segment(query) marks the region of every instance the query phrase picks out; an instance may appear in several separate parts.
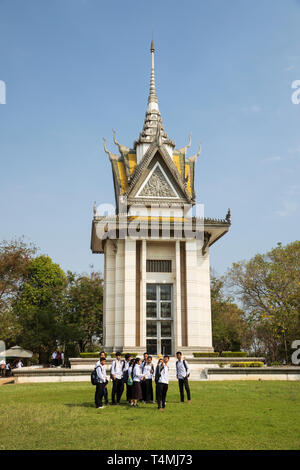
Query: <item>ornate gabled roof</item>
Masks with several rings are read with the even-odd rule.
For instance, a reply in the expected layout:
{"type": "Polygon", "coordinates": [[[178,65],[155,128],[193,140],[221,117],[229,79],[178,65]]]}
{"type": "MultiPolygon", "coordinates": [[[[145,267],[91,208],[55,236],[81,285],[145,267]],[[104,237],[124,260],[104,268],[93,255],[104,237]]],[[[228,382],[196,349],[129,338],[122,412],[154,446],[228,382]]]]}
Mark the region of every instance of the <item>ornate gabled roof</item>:
{"type": "MultiPolygon", "coordinates": [[[[105,143],[104,150],[109,156],[112,166],[115,190],[116,200],[121,196],[128,196],[128,202],[134,198],[137,192],[135,186],[139,186],[143,180],[149,173],[149,166],[157,154],[167,168],[167,173],[171,173],[171,178],[177,187],[180,194],[179,199],[188,203],[195,203],[194,179],[195,169],[195,164],[201,150],[199,145],[199,151],[192,157],[186,159],[186,154],[191,145],[191,133],[189,136],[189,141],[187,145],[178,149],[174,149],[175,143],[169,139],[164,129],[158,103],[155,84],[154,57],[154,44],[152,40],[150,49],[152,61],[149,96],[144,126],[138,140],[134,142],[134,149],[121,144],[117,141],[116,133],[113,129],[113,140],[119,151],[119,155],[114,154],[107,149],[105,143]]],[[[148,187],[158,188],[159,170],[157,170],[155,175],[149,183],[148,187]]],[[[160,179],[165,188],[165,193],[167,193],[167,183],[160,179]]],[[[160,198],[161,191],[158,191],[157,198],[160,198]]],[[[169,190],[170,195],[173,191],[169,190]]],[[[143,194],[147,193],[146,189],[143,194]]]]}
{"type": "Polygon", "coordinates": [[[159,155],[159,159],[163,161],[173,177],[181,192],[183,197],[187,203],[192,203],[192,195],[188,192],[187,187],[183,179],[180,175],[172,159],[167,151],[163,145],[159,145],[160,142],[154,141],[148,149],[142,160],[135,170],[130,181],[128,191],[125,193],[128,199],[135,194],[140,183],[144,181],[148,171],[151,161],[159,155]]]}

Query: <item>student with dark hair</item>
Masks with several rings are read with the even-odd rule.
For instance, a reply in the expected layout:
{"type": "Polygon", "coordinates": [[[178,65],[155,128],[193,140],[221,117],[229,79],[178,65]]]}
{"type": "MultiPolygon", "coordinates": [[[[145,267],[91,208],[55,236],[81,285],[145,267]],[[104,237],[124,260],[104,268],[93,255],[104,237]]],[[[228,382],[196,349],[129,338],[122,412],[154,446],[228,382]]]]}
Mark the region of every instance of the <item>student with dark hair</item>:
{"type": "Polygon", "coordinates": [[[97,381],[95,395],[95,402],[96,408],[101,409],[103,409],[103,406],[102,402],[104,395],[104,391],[106,384],[107,380],[106,379],[106,359],[107,358],[103,357],[96,363],[97,381]]]}
{"type": "Polygon", "coordinates": [[[130,405],[133,406],[132,392],[133,386],[133,381],[132,377],[133,373],[133,368],[135,364],[135,358],[131,359],[129,365],[128,370],[127,389],[127,398],[130,405]]]}
{"type": "Polygon", "coordinates": [[[126,398],[128,403],[130,403],[130,399],[131,388],[129,391],[128,386],[128,371],[130,363],[131,357],[129,353],[125,354],[125,358],[122,363],[122,379],[124,384],[126,384],[126,398]]]}
{"type": "Polygon", "coordinates": [[[161,356],[158,360],[157,366],[156,366],[154,379],[155,381],[155,393],[156,401],[157,403],[158,395],[158,386],[159,370],[159,366],[163,364],[163,359],[161,356]]]}
{"type": "MultiPolygon", "coordinates": [[[[146,383],[144,380],[141,384],[142,390],[142,401],[145,402],[146,402],[146,383]]],[[[148,352],[145,352],[143,355],[143,359],[141,363],[141,368],[143,372],[147,362],[148,356],[148,352]]]]}
{"type": "Polygon", "coordinates": [[[137,401],[142,399],[142,396],[141,381],[144,380],[144,375],[142,371],[141,364],[141,360],[140,358],[136,358],[134,368],[133,366],[132,377],[133,381],[132,394],[133,406],[137,408],[137,401]]]}
{"type": "Polygon", "coordinates": [[[158,365],[156,369],[157,391],[157,397],[158,409],[162,411],[164,411],[166,402],[166,395],[168,390],[169,378],[169,368],[168,364],[169,360],[169,356],[165,355],[163,358],[163,363],[158,365]]]}
{"type": "Polygon", "coordinates": [[[122,393],[123,393],[124,385],[122,377],[123,374],[122,369],[121,353],[120,352],[116,352],[116,359],[112,362],[111,371],[111,376],[113,381],[112,394],[112,404],[114,405],[117,403],[119,406],[122,393]]]}
{"type": "Polygon", "coordinates": [[[152,381],[154,373],[154,367],[152,362],[152,358],[153,357],[149,356],[147,358],[147,362],[143,369],[143,374],[144,372],[145,379],[142,383],[142,389],[144,384],[145,395],[143,395],[143,397],[144,401],[150,403],[150,402],[154,403],[153,400],[153,392],[152,381]]]}
{"type": "MultiPolygon", "coordinates": [[[[108,405],[109,405],[108,394],[107,386],[108,382],[107,380],[104,388],[104,396],[105,404],[108,405]]],[[[105,358],[106,360],[106,354],[104,350],[103,349],[100,353],[100,362],[102,358],[105,358]]]]}
{"type": "Polygon", "coordinates": [[[188,379],[190,375],[190,373],[187,361],[183,359],[182,354],[179,350],[176,354],[177,358],[176,365],[176,374],[178,381],[181,401],[183,404],[184,400],[184,388],[185,388],[187,395],[188,402],[190,405],[191,401],[191,397],[188,379]]]}

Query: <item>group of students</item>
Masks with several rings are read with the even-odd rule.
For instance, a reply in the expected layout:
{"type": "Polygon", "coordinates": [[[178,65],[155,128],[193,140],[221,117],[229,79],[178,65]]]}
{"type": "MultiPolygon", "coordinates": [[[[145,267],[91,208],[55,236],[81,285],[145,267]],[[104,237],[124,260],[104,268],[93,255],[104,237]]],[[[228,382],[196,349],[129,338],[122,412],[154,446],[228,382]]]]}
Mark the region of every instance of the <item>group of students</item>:
{"type": "MultiPolygon", "coordinates": [[[[112,381],[112,405],[119,404],[126,384],[126,401],[133,407],[138,407],[138,402],[149,403],[155,403],[153,392],[153,380],[155,381],[156,387],[156,400],[159,410],[165,409],[169,380],[169,355],[160,358],[155,368],[153,364],[151,356],[145,351],[143,361],[139,357],[131,358],[130,354],[126,354],[124,360],[121,360],[121,352],[116,352],[116,358],[112,363],[110,371],[110,377],[112,381]]],[[[102,351],[94,369],[96,378],[95,404],[96,408],[103,409],[103,399],[106,405],[109,405],[107,386],[108,383],[106,369],[106,353],[102,351]]],[[[182,352],[177,351],[176,374],[178,380],[181,402],[184,402],[184,387],[186,391],[188,402],[191,403],[191,397],[188,378],[190,373],[187,361],[182,358],[182,352]]]]}
{"type": "Polygon", "coordinates": [[[10,377],[11,375],[11,370],[15,368],[19,368],[23,367],[23,363],[21,359],[16,360],[11,364],[10,362],[6,362],[4,358],[0,362],[0,376],[1,378],[10,377]]]}
{"type": "Polygon", "coordinates": [[[64,353],[59,351],[56,351],[56,350],[52,353],[51,358],[51,366],[54,367],[62,366],[64,363],[64,353]]]}

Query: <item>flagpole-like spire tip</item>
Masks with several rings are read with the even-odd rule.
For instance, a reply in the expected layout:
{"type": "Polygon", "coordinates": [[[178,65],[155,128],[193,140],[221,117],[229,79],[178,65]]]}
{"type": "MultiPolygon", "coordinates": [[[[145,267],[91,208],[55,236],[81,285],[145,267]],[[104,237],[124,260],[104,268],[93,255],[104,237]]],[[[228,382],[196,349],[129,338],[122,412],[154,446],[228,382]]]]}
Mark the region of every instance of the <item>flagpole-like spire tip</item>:
{"type": "Polygon", "coordinates": [[[150,50],[151,53],[155,51],[154,44],[154,42],[152,38],[150,50]]]}

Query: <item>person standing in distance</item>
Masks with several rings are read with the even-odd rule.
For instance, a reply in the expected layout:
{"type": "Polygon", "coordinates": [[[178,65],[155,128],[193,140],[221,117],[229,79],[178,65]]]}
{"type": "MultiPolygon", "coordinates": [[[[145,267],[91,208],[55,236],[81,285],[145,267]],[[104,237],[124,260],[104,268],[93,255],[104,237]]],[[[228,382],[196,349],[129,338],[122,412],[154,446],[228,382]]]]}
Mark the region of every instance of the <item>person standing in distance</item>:
{"type": "Polygon", "coordinates": [[[191,397],[188,379],[190,375],[190,372],[189,367],[187,361],[183,359],[182,354],[179,350],[176,354],[177,358],[176,365],[176,374],[178,381],[180,394],[180,398],[182,403],[184,402],[184,388],[185,388],[187,396],[188,402],[190,405],[191,401],[191,397]]]}
{"type": "Polygon", "coordinates": [[[157,391],[157,398],[158,410],[164,411],[166,402],[166,397],[168,389],[169,379],[169,368],[168,364],[169,360],[169,356],[165,355],[163,358],[163,363],[158,365],[156,369],[157,391]]]}
{"type": "Polygon", "coordinates": [[[102,402],[104,396],[105,396],[104,392],[106,384],[106,369],[105,362],[106,364],[106,359],[107,358],[103,357],[96,363],[97,381],[95,395],[95,404],[97,409],[102,409],[104,408],[102,402]]]}
{"type": "Polygon", "coordinates": [[[116,359],[112,362],[111,371],[111,376],[113,380],[112,395],[112,405],[116,404],[116,400],[117,398],[117,403],[119,406],[122,393],[123,393],[124,385],[122,377],[123,373],[122,368],[121,354],[120,352],[116,352],[116,359]]]}

